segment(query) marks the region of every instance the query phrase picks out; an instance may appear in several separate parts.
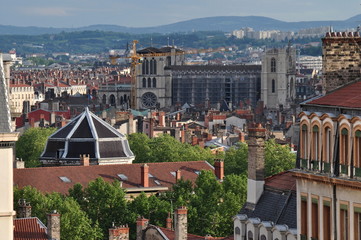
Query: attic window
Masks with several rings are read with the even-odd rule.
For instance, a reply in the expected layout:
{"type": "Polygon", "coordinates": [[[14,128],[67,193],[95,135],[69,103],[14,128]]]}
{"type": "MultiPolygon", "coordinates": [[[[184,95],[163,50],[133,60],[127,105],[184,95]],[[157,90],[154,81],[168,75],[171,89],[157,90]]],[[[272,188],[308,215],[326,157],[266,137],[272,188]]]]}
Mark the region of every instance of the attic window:
{"type": "Polygon", "coordinates": [[[60,178],[62,182],[70,183],[71,181],[68,177],[64,176],[60,176],[62,177],[58,177],[60,178]]]}
{"type": "Polygon", "coordinates": [[[161,185],[161,184],[158,180],[154,180],[154,181],[157,185],[161,185]]]}
{"type": "Polygon", "coordinates": [[[171,175],[175,177],[176,176],[176,172],[172,171],[174,172],[170,172],[171,175]]]}
{"type": "Polygon", "coordinates": [[[126,175],[122,174],[117,174],[117,175],[121,180],[126,181],[128,180],[128,177],[126,175]]]}
{"type": "Polygon", "coordinates": [[[200,173],[200,171],[194,171],[198,176],[200,173]]]}
{"type": "Polygon", "coordinates": [[[153,178],[155,177],[150,173],[148,173],[148,177],[153,178]]]}

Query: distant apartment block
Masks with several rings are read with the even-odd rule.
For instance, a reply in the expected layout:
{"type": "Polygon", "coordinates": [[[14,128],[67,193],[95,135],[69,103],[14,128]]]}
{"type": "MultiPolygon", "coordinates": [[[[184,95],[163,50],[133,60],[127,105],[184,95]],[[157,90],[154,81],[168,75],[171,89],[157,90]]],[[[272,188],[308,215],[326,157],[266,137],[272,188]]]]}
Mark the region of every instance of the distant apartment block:
{"type": "Polygon", "coordinates": [[[322,70],[322,56],[300,56],[298,62],[301,68],[314,69],[318,71],[322,70]]]}

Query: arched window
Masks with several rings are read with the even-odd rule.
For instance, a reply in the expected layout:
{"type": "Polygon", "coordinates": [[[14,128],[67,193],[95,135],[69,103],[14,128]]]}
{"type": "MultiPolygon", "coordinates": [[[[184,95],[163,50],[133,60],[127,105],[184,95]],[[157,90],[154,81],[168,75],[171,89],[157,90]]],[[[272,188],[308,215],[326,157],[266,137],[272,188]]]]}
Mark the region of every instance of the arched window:
{"type": "Polygon", "coordinates": [[[349,150],[349,132],[347,128],[343,128],[341,129],[340,140],[340,157],[341,173],[346,174],[348,173],[348,164],[349,150]]]}
{"type": "Polygon", "coordinates": [[[157,74],[157,62],[154,58],[153,61],[153,74],[157,74]]]}
{"type": "Polygon", "coordinates": [[[271,72],[276,72],[276,59],[275,58],[271,58],[271,72]]]}
{"type": "Polygon", "coordinates": [[[248,235],[247,233],[248,237],[248,240],[253,240],[253,232],[252,231],[248,231],[248,235]]]}
{"type": "Polygon", "coordinates": [[[151,88],[151,78],[148,78],[148,88],[151,88]]]}
{"type": "MultiPolygon", "coordinates": [[[[361,131],[359,130],[358,129],[355,133],[354,144],[354,162],[354,166],[357,168],[361,168],[361,131]]],[[[360,172],[356,171],[356,175],[359,176],[361,176],[361,170],[360,172]]]]}
{"type": "Polygon", "coordinates": [[[327,126],[327,127],[324,128],[323,137],[323,170],[326,172],[330,172],[330,170],[332,159],[332,137],[331,128],[327,126]]]}
{"type": "Polygon", "coordinates": [[[319,127],[316,125],[314,125],[312,129],[312,159],[314,160],[318,160],[319,158],[319,127]]]}
{"type": "Polygon", "coordinates": [[[276,88],[275,84],[275,80],[273,78],[272,81],[272,87],[271,85],[272,89],[272,93],[275,93],[275,86],[276,88]]]}
{"type": "Polygon", "coordinates": [[[306,124],[303,124],[301,127],[301,158],[304,159],[308,159],[308,128],[306,124]]]}
{"type": "Polygon", "coordinates": [[[292,68],[293,63],[292,58],[293,57],[289,56],[289,68],[292,68]]]}
{"type": "Polygon", "coordinates": [[[102,98],[102,103],[105,104],[106,104],[106,98],[107,98],[105,94],[104,94],[102,98]]]}
{"type": "Polygon", "coordinates": [[[156,88],[157,87],[156,78],[153,78],[153,88],[156,88]]]}
{"type": "Polygon", "coordinates": [[[267,240],[266,236],[265,235],[261,235],[261,236],[260,240],[267,240]]]}
{"type": "Polygon", "coordinates": [[[240,228],[238,227],[235,228],[235,233],[236,235],[240,235],[241,233],[240,232],[240,228]]]}
{"type": "Polygon", "coordinates": [[[145,58],[142,64],[142,75],[146,74],[146,60],[145,58]]]}
{"type": "Polygon", "coordinates": [[[149,74],[149,60],[146,59],[145,62],[145,74],[149,74]]]}
{"type": "Polygon", "coordinates": [[[146,78],[143,78],[142,80],[142,84],[143,88],[145,88],[147,84],[146,83],[146,78]]]}

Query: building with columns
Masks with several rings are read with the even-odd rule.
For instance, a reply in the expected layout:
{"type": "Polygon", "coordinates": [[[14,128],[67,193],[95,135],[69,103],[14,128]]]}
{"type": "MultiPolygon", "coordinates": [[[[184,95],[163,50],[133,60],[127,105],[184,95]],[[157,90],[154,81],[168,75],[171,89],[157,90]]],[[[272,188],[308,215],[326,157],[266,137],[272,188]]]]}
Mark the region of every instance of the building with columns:
{"type": "Polygon", "coordinates": [[[299,239],[360,239],[361,235],[361,98],[360,94],[361,88],[361,82],[357,81],[342,87],[324,96],[306,102],[301,105],[302,109],[300,116],[300,134],[299,157],[294,175],[297,179],[297,226],[299,239]]]}
{"type": "Polygon", "coordinates": [[[12,129],[11,117],[9,105],[8,89],[2,56],[2,54],[0,54],[0,127],[0,174],[1,178],[0,185],[0,227],[1,239],[8,240],[13,240],[13,218],[15,214],[13,204],[13,171],[14,151],[15,143],[18,138],[18,133],[13,132],[12,129]]]}

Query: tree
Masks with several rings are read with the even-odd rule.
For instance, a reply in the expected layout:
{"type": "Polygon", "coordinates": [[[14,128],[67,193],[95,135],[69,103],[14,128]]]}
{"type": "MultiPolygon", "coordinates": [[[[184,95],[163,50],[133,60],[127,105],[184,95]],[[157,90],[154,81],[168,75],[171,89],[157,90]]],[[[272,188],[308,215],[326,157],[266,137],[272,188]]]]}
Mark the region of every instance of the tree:
{"type": "Polygon", "coordinates": [[[16,157],[21,158],[25,161],[26,167],[35,167],[40,165],[39,158],[41,154],[44,150],[48,137],[58,129],[55,128],[29,128],[20,137],[16,144],[16,157]]]}
{"type": "Polygon", "coordinates": [[[225,175],[232,174],[243,174],[247,173],[248,161],[248,145],[245,143],[241,143],[237,145],[239,147],[232,147],[226,152],[224,160],[224,171],[225,175]]]}
{"type": "Polygon", "coordinates": [[[43,194],[34,188],[27,186],[21,189],[14,188],[14,205],[17,209],[19,199],[24,199],[32,205],[32,215],[38,217],[46,226],[47,222],[47,213],[57,210],[61,215],[60,224],[61,222],[61,238],[65,240],[78,240],[87,239],[94,240],[103,238],[101,230],[97,224],[95,224],[90,220],[85,212],[81,210],[80,206],[72,197],[65,197],[57,193],[47,194],[43,194]]]}
{"type": "Polygon", "coordinates": [[[95,180],[90,182],[87,187],[83,189],[77,184],[69,190],[69,196],[73,197],[80,205],[82,210],[86,212],[89,217],[94,223],[98,223],[103,232],[103,235],[107,237],[108,235],[108,229],[112,227],[113,223],[117,225],[128,223],[130,217],[125,198],[125,194],[124,190],[120,186],[119,180],[112,183],[105,182],[102,177],[95,180]]]}
{"type": "Polygon", "coordinates": [[[269,176],[291,169],[295,167],[296,156],[295,154],[291,152],[290,147],[287,145],[284,146],[276,143],[275,139],[271,139],[267,141],[266,140],[265,151],[265,173],[266,177],[269,176]]]}

